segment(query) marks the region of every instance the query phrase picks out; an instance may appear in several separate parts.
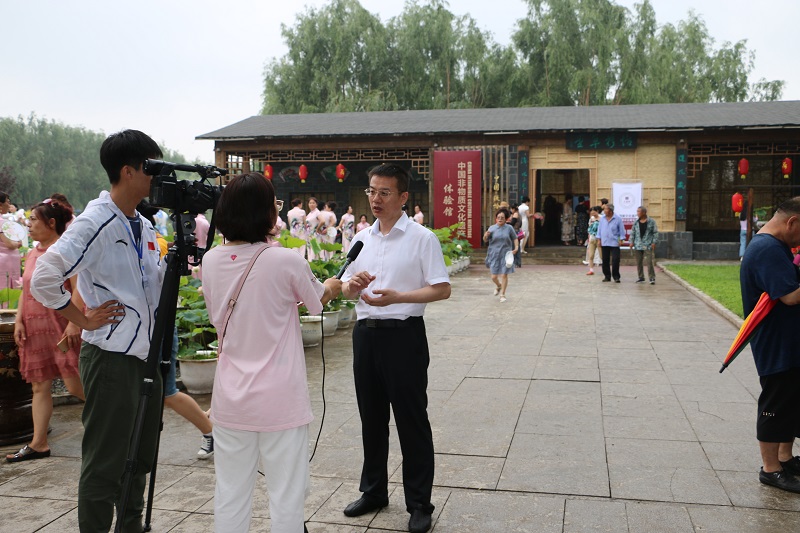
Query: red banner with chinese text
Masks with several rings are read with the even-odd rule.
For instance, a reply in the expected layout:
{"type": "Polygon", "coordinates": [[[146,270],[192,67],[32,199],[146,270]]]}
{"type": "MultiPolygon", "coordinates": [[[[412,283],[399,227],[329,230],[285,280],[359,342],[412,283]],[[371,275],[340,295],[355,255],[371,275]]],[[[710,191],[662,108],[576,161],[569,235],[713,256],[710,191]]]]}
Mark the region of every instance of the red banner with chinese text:
{"type": "Polygon", "coordinates": [[[474,248],[481,247],[481,214],[480,210],[481,200],[481,151],[435,151],[433,160],[434,168],[434,191],[433,206],[435,223],[437,227],[449,226],[460,222],[464,223],[461,232],[474,248]]]}

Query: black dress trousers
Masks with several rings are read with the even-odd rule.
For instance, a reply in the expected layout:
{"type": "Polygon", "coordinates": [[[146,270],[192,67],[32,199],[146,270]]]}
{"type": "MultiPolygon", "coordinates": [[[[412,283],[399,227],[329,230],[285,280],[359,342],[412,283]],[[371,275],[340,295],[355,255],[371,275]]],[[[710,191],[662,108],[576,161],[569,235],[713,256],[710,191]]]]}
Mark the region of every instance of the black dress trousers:
{"type": "Polygon", "coordinates": [[[356,394],[362,425],[364,460],[359,490],[372,498],[382,501],[388,500],[388,480],[387,467],[389,448],[390,405],[393,410],[403,458],[402,472],[406,505],[409,512],[418,509],[431,513],[435,507],[430,503],[434,473],[434,452],[431,428],[427,413],[427,371],[430,359],[424,323],[421,317],[413,317],[408,320],[408,327],[367,327],[366,321],[359,321],[353,330],[354,372],[356,394]]]}

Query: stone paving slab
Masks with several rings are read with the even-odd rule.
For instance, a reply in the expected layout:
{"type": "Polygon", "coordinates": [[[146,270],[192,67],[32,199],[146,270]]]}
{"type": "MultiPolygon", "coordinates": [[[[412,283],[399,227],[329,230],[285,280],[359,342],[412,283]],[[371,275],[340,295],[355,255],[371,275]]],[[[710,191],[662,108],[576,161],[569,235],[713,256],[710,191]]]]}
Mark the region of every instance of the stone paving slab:
{"type": "MultiPolygon", "coordinates": [[[[721,375],[719,365],[736,333],[736,327],[679,284],[659,274],[656,286],[636,284],[633,267],[622,267],[622,284],[601,283],[599,276],[587,277],[583,266],[526,265],[510,277],[507,302],[500,304],[485,268],[476,265],[453,278],[453,298],[427,306],[426,322],[431,350],[429,377],[429,412],[434,434],[437,467],[433,497],[435,533],[554,532],[769,532],[800,531],[800,498],[758,483],[760,462],[755,435],[756,400],[760,387],[748,349],[721,375]]],[[[362,455],[360,422],[354,395],[350,330],[341,330],[324,341],[326,418],[311,469],[311,490],[304,509],[310,533],[353,533],[406,531],[408,518],[402,491],[402,459],[394,425],[390,432],[390,505],[384,510],[351,520],[341,510],[357,497],[362,455]]],[[[80,405],[62,405],[55,408],[50,439],[52,458],[18,464],[0,463],[0,533],[77,531],[77,483],[81,442],[80,405]]],[[[153,532],[196,532],[213,530],[214,464],[196,459],[199,432],[175,414],[167,410],[160,454],[153,532]]],[[[312,405],[317,418],[310,427],[310,451],[319,432],[322,407],[322,350],[317,346],[306,351],[312,405]]],[[[269,531],[268,497],[261,481],[255,493],[251,531],[269,531]]],[[[210,396],[199,396],[200,405],[207,408],[210,396]]]]}

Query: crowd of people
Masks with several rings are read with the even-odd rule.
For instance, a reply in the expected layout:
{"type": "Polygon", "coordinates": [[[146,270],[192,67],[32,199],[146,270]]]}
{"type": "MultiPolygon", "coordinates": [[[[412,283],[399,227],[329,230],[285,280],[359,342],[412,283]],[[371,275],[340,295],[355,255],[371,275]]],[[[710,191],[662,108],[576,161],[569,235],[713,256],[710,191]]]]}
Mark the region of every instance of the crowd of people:
{"type": "MultiPolygon", "coordinates": [[[[299,198],[294,198],[291,202],[291,208],[286,214],[286,224],[281,218],[279,213],[277,217],[278,225],[282,224],[289,229],[291,236],[306,243],[294,248],[296,252],[310,261],[317,259],[330,260],[334,255],[329,246],[320,246],[321,251],[318,255],[314,250],[312,239],[317,245],[341,243],[343,253],[347,253],[356,234],[372,226],[366,214],[361,214],[357,223],[352,206],[348,205],[338,222],[336,216],[337,203],[333,201],[320,203],[316,197],[310,197],[306,202],[309,211],[304,210],[304,201],[299,198]],[[321,204],[322,210],[318,209],[321,204]]],[[[424,225],[424,215],[419,205],[414,205],[414,215],[407,215],[407,205],[403,204],[403,212],[412,222],[424,225]]]]}

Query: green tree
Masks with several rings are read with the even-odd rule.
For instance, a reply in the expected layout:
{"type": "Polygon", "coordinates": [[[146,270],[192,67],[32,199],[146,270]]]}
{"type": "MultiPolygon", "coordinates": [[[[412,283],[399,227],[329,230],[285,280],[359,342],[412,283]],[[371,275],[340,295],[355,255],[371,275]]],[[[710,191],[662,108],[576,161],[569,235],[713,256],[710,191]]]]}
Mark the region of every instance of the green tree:
{"type": "MultiPolygon", "coordinates": [[[[49,121],[32,115],[27,118],[0,118],[0,144],[3,148],[0,153],[0,184],[4,184],[7,174],[16,179],[13,191],[8,191],[12,196],[12,201],[20,207],[28,208],[56,192],[64,194],[76,209],[83,209],[88,202],[97,197],[101,190],[109,188],[108,178],[99,161],[99,149],[106,135],[77,127],[68,126],[54,121],[49,121]]],[[[177,153],[163,148],[166,159],[185,164],[185,158],[177,153]]]]}
{"type": "Polygon", "coordinates": [[[526,0],[527,15],[518,20],[510,47],[498,45],[471,17],[452,14],[445,0],[408,0],[401,14],[385,23],[362,7],[357,0],[333,0],[324,8],[306,10],[291,28],[283,24],[281,33],[290,51],[283,58],[273,60],[265,67],[263,114],[349,111],[585,105],[772,100],[780,98],[783,81],[749,81],[756,57],[743,40],[716,46],[703,19],[692,12],[676,25],[658,26],[650,0],[636,4],[632,12],[610,0],[526,0]]]}
{"type": "Polygon", "coordinates": [[[318,10],[311,8],[297,17],[295,26],[281,25],[281,33],[289,49],[288,54],[279,60],[274,60],[266,66],[263,99],[263,112],[268,114],[281,113],[300,113],[391,109],[395,107],[392,96],[387,33],[379,18],[365,10],[356,0],[333,0],[329,5],[318,10]]]}

